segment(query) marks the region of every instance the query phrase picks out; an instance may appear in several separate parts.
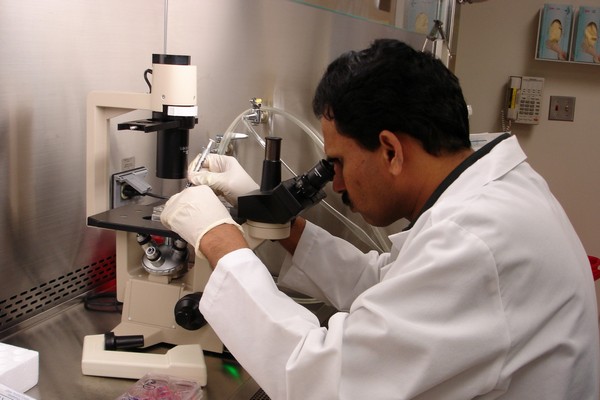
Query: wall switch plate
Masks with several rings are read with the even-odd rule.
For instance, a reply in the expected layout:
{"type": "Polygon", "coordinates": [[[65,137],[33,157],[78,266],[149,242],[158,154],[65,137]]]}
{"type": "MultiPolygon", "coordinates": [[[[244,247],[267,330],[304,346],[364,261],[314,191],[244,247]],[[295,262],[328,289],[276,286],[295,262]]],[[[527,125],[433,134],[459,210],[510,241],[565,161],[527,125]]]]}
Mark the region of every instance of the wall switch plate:
{"type": "Polygon", "coordinates": [[[574,121],[575,103],[575,97],[557,96],[550,96],[549,120],[570,121],[574,121]]]}

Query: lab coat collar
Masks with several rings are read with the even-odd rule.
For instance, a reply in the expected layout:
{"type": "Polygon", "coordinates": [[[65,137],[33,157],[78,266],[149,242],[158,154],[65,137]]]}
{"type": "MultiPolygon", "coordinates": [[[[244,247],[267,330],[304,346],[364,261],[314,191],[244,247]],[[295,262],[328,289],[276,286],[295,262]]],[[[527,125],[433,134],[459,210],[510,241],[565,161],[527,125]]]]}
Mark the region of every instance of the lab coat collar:
{"type": "MultiPolygon", "coordinates": [[[[468,190],[470,188],[481,187],[492,181],[500,178],[518,165],[526,160],[526,156],[519,145],[516,137],[508,135],[502,138],[487,149],[487,152],[479,153],[483,148],[476,152],[477,158],[473,163],[452,179],[452,180],[442,191],[434,194],[435,198],[422,213],[442,198],[449,196],[458,191],[468,190]]],[[[400,233],[393,234],[388,237],[392,244],[392,253],[397,253],[398,249],[402,248],[410,233],[412,228],[419,218],[418,218],[400,233]]]]}
{"type": "Polygon", "coordinates": [[[440,197],[440,199],[454,194],[459,191],[462,192],[475,188],[479,188],[491,182],[499,179],[522,163],[526,161],[527,157],[520,146],[516,136],[511,135],[506,139],[497,144],[489,153],[489,155],[482,157],[455,180],[440,197]]]}

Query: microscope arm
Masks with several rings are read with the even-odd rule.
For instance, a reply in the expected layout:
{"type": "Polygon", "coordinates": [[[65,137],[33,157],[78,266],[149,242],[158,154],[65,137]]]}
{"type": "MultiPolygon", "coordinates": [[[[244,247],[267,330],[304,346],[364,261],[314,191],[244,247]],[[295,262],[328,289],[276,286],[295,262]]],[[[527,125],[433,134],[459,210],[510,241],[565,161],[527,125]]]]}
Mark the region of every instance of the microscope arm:
{"type": "Polygon", "coordinates": [[[87,118],[86,175],[86,215],[90,216],[109,209],[109,197],[105,194],[110,193],[110,177],[109,166],[110,154],[108,128],[110,119],[137,109],[151,109],[151,99],[150,94],[106,91],[94,91],[88,94],[87,103],[87,118]]]}

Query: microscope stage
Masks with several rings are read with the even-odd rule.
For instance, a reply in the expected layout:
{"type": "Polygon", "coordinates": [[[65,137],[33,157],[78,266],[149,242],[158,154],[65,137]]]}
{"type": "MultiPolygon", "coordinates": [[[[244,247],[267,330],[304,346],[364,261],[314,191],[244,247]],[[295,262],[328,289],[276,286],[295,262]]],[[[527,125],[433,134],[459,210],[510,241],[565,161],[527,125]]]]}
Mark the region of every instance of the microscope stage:
{"type": "Polygon", "coordinates": [[[152,216],[154,207],[164,204],[164,201],[145,205],[135,204],[130,204],[116,208],[88,217],[87,222],[89,226],[136,233],[143,233],[165,237],[180,238],[176,233],[166,228],[160,221],[152,220],[152,216]]]}

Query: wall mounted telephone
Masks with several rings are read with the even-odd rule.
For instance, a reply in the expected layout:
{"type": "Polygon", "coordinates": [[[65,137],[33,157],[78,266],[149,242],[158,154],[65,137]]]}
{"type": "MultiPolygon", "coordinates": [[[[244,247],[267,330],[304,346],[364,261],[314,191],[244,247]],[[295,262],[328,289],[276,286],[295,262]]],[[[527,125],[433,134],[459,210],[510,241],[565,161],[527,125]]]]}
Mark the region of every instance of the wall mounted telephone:
{"type": "Polygon", "coordinates": [[[507,120],[517,123],[530,124],[539,124],[540,120],[540,116],[543,86],[544,84],[544,78],[523,76],[511,76],[509,80],[506,103],[506,112],[505,116],[507,120]]]}

